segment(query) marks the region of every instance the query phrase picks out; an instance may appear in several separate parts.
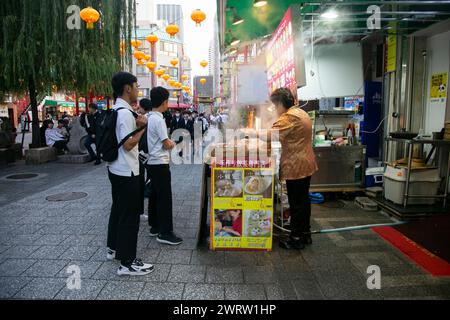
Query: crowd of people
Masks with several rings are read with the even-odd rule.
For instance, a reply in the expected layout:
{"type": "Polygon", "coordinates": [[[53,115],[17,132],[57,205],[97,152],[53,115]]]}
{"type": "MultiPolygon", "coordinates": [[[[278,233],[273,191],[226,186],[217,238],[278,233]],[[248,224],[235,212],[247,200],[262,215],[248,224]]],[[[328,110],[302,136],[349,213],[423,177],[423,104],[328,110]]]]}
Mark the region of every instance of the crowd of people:
{"type": "MultiPolygon", "coordinates": [[[[129,72],[119,72],[111,79],[115,98],[112,112],[101,112],[94,103],[89,106],[89,112],[80,116],[80,124],[85,128],[87,136],[85,145],[93,161],[99,164],[103,160],[107,162],[108,176],[111,184],[112,204],[108,226],[107,247],[106,255],[108,260],[120,260],[120,265],[116,274],[136,276],[146,275],[154,271],[154,266],[136,257],[138,236],[140,221],[148,221],[150,235],[162,244],[177,246],[184,241],[174,233],[172,190],[170,164],[170,153],[182,139],[175,141],[171,138],[177,129],[186,129],[193,138],[195,124],[201,124],[203,136],[212,127],[222,130],[228,121],[228,114],[220,112],[209,116],[195,112],[168,112],[170,92],[162,87],[152,88],[149,99],[138,100],[138,89],[137,78],[129,72]],[[105,145],[109,148],[113,145],[117,146],[111,156],[105,157],[103,149],[105,145]],[[149,184],[148,215],[145,216],[144,199],[149,184]],[[107,123],[109,117],[113,119],[110,126],[100,126],[98,122],[107,123]],[[113,137],[106,144],[105,137],[113,137]],[[96,153],[91,147],[96,144],[96,153]]],[[[281,178],[287,180],[287,188],[292,217],[292,231],[288,240],[280,241],[280,245],[287,249],[301,249],[312,243],[310,235],[310,218],[309,185],[312,174],[318,169],[312,149],[311,136],[311,121],[304,111],[296,107],[294,98],[288,89],[279,89],[272,94],[271,99],[280,118],[271,129],[278,132],[283,151],[281,162],[281,178]]],[[[70,137],[70,122],[63,118],[59,120],[56,129],[52,120],[46,120],[43,124],[46,144],[62,151],[67,150],[67,142],[70,137]]],[[[231,235],[241,235],[242,216],[231,211],[230,218],[220,222],[221,230],[231,235]]]]}

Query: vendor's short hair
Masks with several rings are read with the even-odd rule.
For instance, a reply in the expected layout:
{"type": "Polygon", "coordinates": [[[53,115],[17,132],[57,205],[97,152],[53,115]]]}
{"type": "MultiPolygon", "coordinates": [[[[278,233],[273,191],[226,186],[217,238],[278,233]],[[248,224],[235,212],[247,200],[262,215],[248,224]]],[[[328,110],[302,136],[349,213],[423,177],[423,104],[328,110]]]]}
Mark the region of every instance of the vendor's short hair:
{"type": "Polygon", "coordinates": [[[295,99],[290,89],[286,88],[281,88],[274,91],[271,96],[270,99],[272,103],[277,105],[281,105],[285,108],[288,109],[294,106],[295,104],[295,99]]]}

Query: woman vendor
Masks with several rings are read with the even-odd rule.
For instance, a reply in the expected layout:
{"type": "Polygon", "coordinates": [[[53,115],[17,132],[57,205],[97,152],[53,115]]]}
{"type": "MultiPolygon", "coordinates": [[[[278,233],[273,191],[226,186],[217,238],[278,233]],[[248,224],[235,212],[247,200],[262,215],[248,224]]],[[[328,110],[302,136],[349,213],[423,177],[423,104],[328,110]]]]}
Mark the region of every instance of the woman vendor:
{"type": "Polygon", "coordinates": [[[286,88],[282,88],[273,92],[270,98],[275,108],[279,118],[274,124],[272,128],[272,140],[276,139],[274,134],[278,133],[278,138],[282,147],[280,179],[286,181],[288,198],[291,216],[291,233],[288,240],[280,240],[280,246],[286,249],[302,249],[307,245],[312,243],[310,232],[311,202],[310,204],[309,192],[311,177],[318,169],[312,144],[312,122],[308,114],[297,106],[296,107],[294,97],[290,90],[286,88]]]}

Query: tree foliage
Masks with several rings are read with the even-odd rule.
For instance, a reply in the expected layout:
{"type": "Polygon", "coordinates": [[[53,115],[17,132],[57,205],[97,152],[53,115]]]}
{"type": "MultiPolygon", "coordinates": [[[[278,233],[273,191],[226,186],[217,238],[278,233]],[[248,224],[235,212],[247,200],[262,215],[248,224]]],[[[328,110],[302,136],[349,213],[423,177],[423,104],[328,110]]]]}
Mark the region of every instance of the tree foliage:
{"type": "Polygon", "coordinates": [[[59,90],[76,92],[82,95],[87,95],[91,92],[101,95],[107,95],[111,92],[110,81],[112,74],[131,63],[131,52],[130,43],[134,26],[136,5],[135,0],[0,0],[0,99],[7,94],[22,94],[28,92],[30,79],[34,82],[37,93],[51,92],[55,85],[59,90]],[[81,20],[81,30],[70,30],[67,26],[67,21],[70,15],[66,10],[72,5],[77,5],[82,9],[88,6],[93,7],[101,13],[101,18],[92,30],[86,29],[86,24],[81,20]],[[122,57],[120,53],[120,42],[122,38],[127,45],[126,55],[122,57]]]}

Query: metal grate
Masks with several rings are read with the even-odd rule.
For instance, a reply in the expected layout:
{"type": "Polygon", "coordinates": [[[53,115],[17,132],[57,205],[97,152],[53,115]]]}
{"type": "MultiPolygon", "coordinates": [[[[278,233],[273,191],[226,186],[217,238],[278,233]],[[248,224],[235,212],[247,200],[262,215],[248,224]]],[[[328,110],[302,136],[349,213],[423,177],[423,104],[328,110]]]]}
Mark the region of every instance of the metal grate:
{"type": "Polygon", "coordinates": [[[68,193],[62,193],[46,197],[46,200],[52,202],[60,202],[77,200],[82,199],[88,196],[88,194],[87,193],[79,192],[72,192],[68,193]]]}
{"type": "Polygon", "coordinates": [[[11,180],[23,180],[35,178],[39,176],[38,174],[14,174],[16,175],[11,175],[6,177],[6,179],[11,180]]]}

